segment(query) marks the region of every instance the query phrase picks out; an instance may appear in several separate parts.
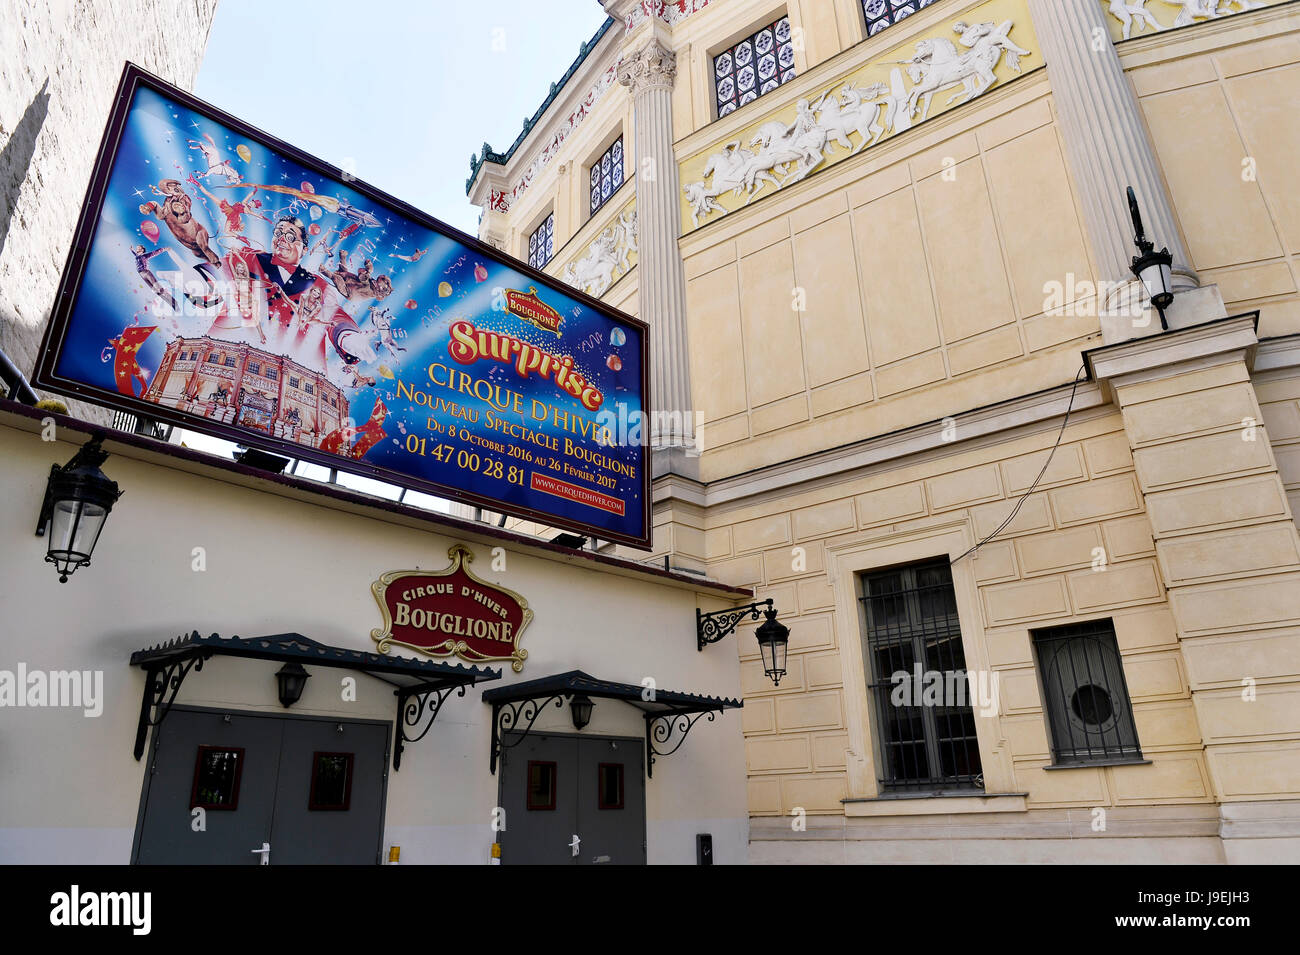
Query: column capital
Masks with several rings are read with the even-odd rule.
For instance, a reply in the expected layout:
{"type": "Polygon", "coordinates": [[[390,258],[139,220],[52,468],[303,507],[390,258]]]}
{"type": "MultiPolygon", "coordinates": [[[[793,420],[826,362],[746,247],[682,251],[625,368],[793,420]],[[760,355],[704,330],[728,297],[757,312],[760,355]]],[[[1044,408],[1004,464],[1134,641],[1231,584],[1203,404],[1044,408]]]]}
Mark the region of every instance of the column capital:
{"type": "Polygon", "coordinates": [[[638,48],[624,51],[616,68],[617,79],[623,85],[628,86],[634,96],[646,89],[660,89],[671,90],[675,82],[676,70],[676,54],[662,44],[657,37],[652,37],[648,42],[638,48]]]}

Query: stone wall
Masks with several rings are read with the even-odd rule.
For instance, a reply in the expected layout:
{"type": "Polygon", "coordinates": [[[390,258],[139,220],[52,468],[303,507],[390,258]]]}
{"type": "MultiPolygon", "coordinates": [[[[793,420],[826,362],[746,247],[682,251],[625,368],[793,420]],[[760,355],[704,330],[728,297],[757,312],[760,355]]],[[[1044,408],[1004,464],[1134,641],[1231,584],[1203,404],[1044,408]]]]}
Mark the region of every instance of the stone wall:
{"type": "MultiPolygon", "coordinates": [[[[42,335],[51,310],[93,164],[124,64],[128,59],[183,88],[191,88],[199,69],[218,0],[20,0],[0,6],[0,347],[29,377],[34,367],[42,335]]],[[[73,413],[98,421],[107,413],[74,402],[73,413]]]]}

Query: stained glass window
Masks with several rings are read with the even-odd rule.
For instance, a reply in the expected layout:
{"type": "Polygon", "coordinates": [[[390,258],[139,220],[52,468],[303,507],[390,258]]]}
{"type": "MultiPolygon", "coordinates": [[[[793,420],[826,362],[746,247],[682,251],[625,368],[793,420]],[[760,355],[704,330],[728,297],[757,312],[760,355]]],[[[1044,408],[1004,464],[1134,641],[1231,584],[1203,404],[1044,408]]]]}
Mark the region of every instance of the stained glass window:
{"type": "Polygon", "coordinates": [[[872,36],[936,1],[934,0],[862,0],[868,36],[872,36]]]}
{"type": "Polygon", "coordinates": [[[590,200],[589,210],[592,215],[620,188],[624,180],[624,167],[623,140],[621,135],[590,168],[590,200]]]}
{"type": "Polygon", "coordinates": [[[794,52],[788,15],[783,17],[714,56],[715,99],[719,118],[771,91],[795,77],[794,52]]]}
{"type": "Polygon", "coordinates": [[[529,237],[528,257],[527,261],[530,266],[540,270],[550,261],[553,253],[553,240],[554,214],[550,213],[546,218],[529,237]]]}

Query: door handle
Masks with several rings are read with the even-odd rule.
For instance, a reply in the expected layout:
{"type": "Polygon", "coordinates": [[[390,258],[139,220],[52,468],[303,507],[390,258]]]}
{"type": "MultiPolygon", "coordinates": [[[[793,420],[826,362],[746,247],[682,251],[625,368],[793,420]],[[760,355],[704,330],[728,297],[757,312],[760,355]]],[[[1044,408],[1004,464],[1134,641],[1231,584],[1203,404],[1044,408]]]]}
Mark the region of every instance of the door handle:
{"type": "Polygon", "coordinates": [[[580,844],[581,840],[577,834],[574,834],[571,843],[568,845],[571,849],[573,857],[578,857],[580,850],[580,844]]]}
{"type": "Polygon", "coordinates": [[[264,842],[260,849],[249,850],[254,854],[260,854],[261,858],[259,864],[264,866],[269,864],[270,851],[271,851],[269,842],[264,842]]]}

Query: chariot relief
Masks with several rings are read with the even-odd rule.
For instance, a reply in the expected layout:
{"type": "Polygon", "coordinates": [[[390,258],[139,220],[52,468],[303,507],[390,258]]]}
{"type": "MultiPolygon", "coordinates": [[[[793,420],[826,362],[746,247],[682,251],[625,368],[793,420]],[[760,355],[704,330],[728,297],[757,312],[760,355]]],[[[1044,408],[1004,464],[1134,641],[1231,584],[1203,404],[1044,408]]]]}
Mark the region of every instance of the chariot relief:
{"type": "Polygon", "coordinates": [[[1021,71],[1021,59],[1034,55],[1011,39],[1014,20],[955,23],[951,27],[954,37],[927,37],[917,42],[912,57],[890,62],[889,82],[841,81],[812,98],[797,100],[793,121],[773,120],[763,124],[747,138],[730,141],[705,161],[700,178],[682,186],[694,229],[715,214],[729,211],[718,199],[727,194],[747,204],[770,187],[772,192],[807,177],[839,149],[849,156],[929,117],[936,95],[951,93],[940,105],[944,108],[967,103],[998,83],[997,68],[1003,61],[1015,74],[1021,71]]]}

